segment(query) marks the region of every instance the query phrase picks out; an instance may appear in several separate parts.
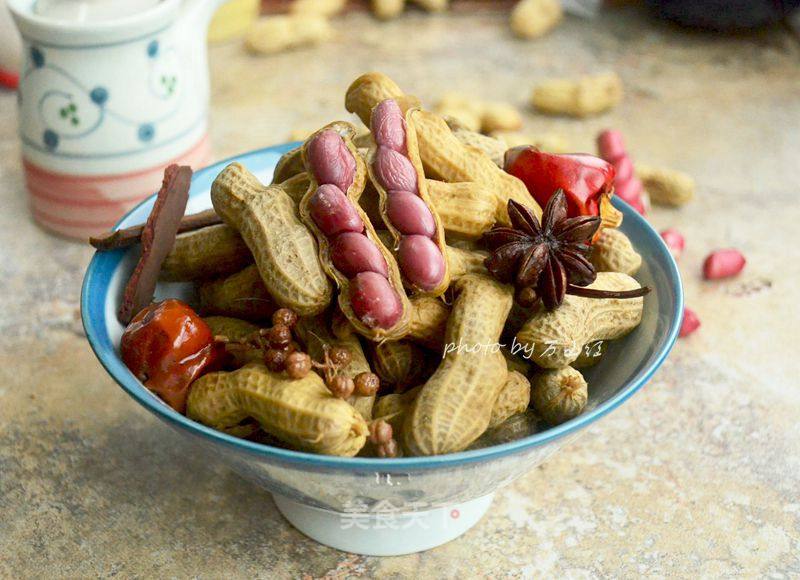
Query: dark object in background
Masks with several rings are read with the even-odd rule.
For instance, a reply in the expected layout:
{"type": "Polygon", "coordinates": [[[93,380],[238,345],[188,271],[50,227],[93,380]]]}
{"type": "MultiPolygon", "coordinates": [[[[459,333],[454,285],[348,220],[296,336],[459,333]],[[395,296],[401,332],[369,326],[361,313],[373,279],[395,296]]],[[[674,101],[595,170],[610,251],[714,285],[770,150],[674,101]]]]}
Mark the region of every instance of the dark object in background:
{"type": "Polygon", "coordinates": [[[725,32],[750,29],[776,23],[788,15],[800,6],[800,0],[645,0],[647,5],[662,17],[686,26],[725,32]]]}

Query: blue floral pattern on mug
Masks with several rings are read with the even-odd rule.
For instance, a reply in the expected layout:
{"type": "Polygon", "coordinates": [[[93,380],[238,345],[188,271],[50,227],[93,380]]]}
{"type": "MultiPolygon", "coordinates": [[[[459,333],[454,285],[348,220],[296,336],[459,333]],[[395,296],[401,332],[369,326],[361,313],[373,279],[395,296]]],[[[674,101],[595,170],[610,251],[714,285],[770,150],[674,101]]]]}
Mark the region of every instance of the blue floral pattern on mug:
{"type": "Polygon", "coordinates": [[[49,59],[46,48],[34,44],[29,48],[27,65],[23,73],[23,80],[36,80],[22,86],[40,88],[38,94],[19,93],[20,104],[31,98],[30,106],[34,106],[39,125],[43,128],[39,138],[32,141],[23,134],[23,139],[29,144],[48,152],[56,153],[70,141],[84,138],[95,133],[112,122],[118,126],[112,129],[116,133],[121,125],[128,128],[132,138],[132,145],[144,150],[157,144],[158,124],[173,116],[180,106],[179,64],[174,47],[164,47],[158,38],[144,42],[143,55],[146,66],[145,91],[157,102],[172,102],[168,109],[142,102],[141,111],[161,110],[156,118],[138,118],[127,111],[114,109],[111,91],[104,85],[89,86],[63,67],[49,59]]]}

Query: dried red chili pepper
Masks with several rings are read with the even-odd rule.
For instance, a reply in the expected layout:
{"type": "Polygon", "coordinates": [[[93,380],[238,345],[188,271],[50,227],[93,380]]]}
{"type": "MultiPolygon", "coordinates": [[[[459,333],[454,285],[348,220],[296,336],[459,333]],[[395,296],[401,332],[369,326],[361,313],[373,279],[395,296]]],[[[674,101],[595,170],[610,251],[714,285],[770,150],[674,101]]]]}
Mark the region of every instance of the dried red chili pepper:
{"type": "Polygon", "coordinates": [[[214,369],[222,361],[224,350],[214,340],[211,329],[189,306],[178,300],[171,299],[152,304],[138,313],[124,331],[121,341],[121,354],[124,363],[149,389],[159,395],[166,403],[179,412],[184,412],[191,383],[203,373],[214,369]]]}
{"type": "Polygon", "coordinates": [[[569,218],[581,215],[600,215],[600,203],[604,196],[610,195],[613,189],[615,170],[611,164],[597,157],[586,154],[570,154],[564,155],[545,153],[531,146],[513,148],[507,152],[505,160],[505,170],[523,181],[531,194],[541,207],[545,206],[553,194],[560,189],[564,191],[567,199],[569,218]]]}

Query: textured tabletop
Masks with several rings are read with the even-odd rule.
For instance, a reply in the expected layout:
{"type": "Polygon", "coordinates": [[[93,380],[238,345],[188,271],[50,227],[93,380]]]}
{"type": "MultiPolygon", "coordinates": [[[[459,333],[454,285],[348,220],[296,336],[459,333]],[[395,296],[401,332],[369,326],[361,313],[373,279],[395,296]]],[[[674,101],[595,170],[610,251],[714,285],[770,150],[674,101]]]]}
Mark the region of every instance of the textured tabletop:
{"type": "Polygon", "coordinates": [[[350,81],[366,70],[382,70],[430,103],[448,89],[523,106],[530,132],[559,131],[579,150],[593,151],[596,131],[611,125],[624,131],[634,160],[680,168],[698,180],[697,201],[679,210],[654,209],[650,217],[658,229],[674,225],[686,235],[687,249],[681,260],[687,302],[702,318],[702,329],[680,342],[664,366],[641,392],[548,462],[499,491],[488,515],[462,538],[424,554],[384,559],[349,555],[315,544],[291,528],[279,515],[269,495],[223,467],[201,459],[168,428],[129,399],[104,372],[85,341],[78,318],[79,287],[91,250],[42,233],[28,218],[15,125],[15,95],[0,93],[0,282],[4,296],[0,326],[0,577],[187,576],[214,577],[435,577],[567,575],[577,577],[652,575],[800,575],[800,385],[797,377],[800,313],[800,254],[798,250],[800,142],[800,50],[796,41],[781,31],[724,39],[676,30],[628,9],[591,21],[570,18],[550,36],[532,43],[512,39],[502,13],[429,17],[415,12],[384,26],[359,13],[342,18],[336,43],[268,58],[249,57],[237,44],[212,48],[211,130],[217,158],[283,141],[293,129],[312,129],[344,114],[343,94],[350,81]],[[584,121],[539,117],[525,108],[530,90],[540,78],[614,69],[623,77],[627,95],[622,105],[607,115],[584,121]],[[704,284],[698,275],[704,254],[716,247],[737,246],[748,256],[748,267],[737,280],[704,284]]]}

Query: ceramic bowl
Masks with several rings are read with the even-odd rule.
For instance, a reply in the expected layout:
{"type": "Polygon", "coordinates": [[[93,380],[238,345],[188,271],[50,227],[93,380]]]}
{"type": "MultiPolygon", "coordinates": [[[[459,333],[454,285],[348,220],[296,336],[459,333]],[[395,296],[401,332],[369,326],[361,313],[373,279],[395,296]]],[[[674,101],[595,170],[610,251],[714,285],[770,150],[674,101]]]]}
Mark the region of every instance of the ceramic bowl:
{"type": "MultiPolygon", "coordinates": [[[[122,289],[138,255],[135,249],[97,253],[90,264],[83,283],[82,315],[87,337],[98,358],[112,377],[131,397],[182,436],[188,438],[213,461],[219,461],[271,492],[280,511],[301,531],[327,545],[358,553],[384,555],[408,553],[426,549],[455,538],[477,522],[489,506],[494,492],[542,462],[600,418],[610,413],[641,388],[661,365],[677,338],[683,308],[682,287],[676,264],[656,231],[637,213],[618,199],[614,202],[624,214],[623,230],[644,258],[637,280],[655,289],[646,297],[642,324],[628,336],[612,343],[601,363],[584,372],[591,388],[587,410],[575,419],[553,428],[538,423],[531,415],[523,415],[490,437],[484,437],[477,448],[443,456],[401,458],[392,460],[322,456],[263,445],[223,434],[180,415],[147,390],[124,365],[117,350],[123,328],[115,317],[122,289]]],[[[288,144],[243,154],[235,158],[265,182],[269,182],[279,156],[296,144],[288,144]]],[[[209,190],[213,180],[231,158],[195,173],[188,213],[210,208],[209,190]]],[[[150,198],[128,213],[117,226],[124,227],[145,222],[154,200],[150,198]]],[[[157,297],[193,298],[189,285],[163,284],[157,290],[157,297]]]]}

